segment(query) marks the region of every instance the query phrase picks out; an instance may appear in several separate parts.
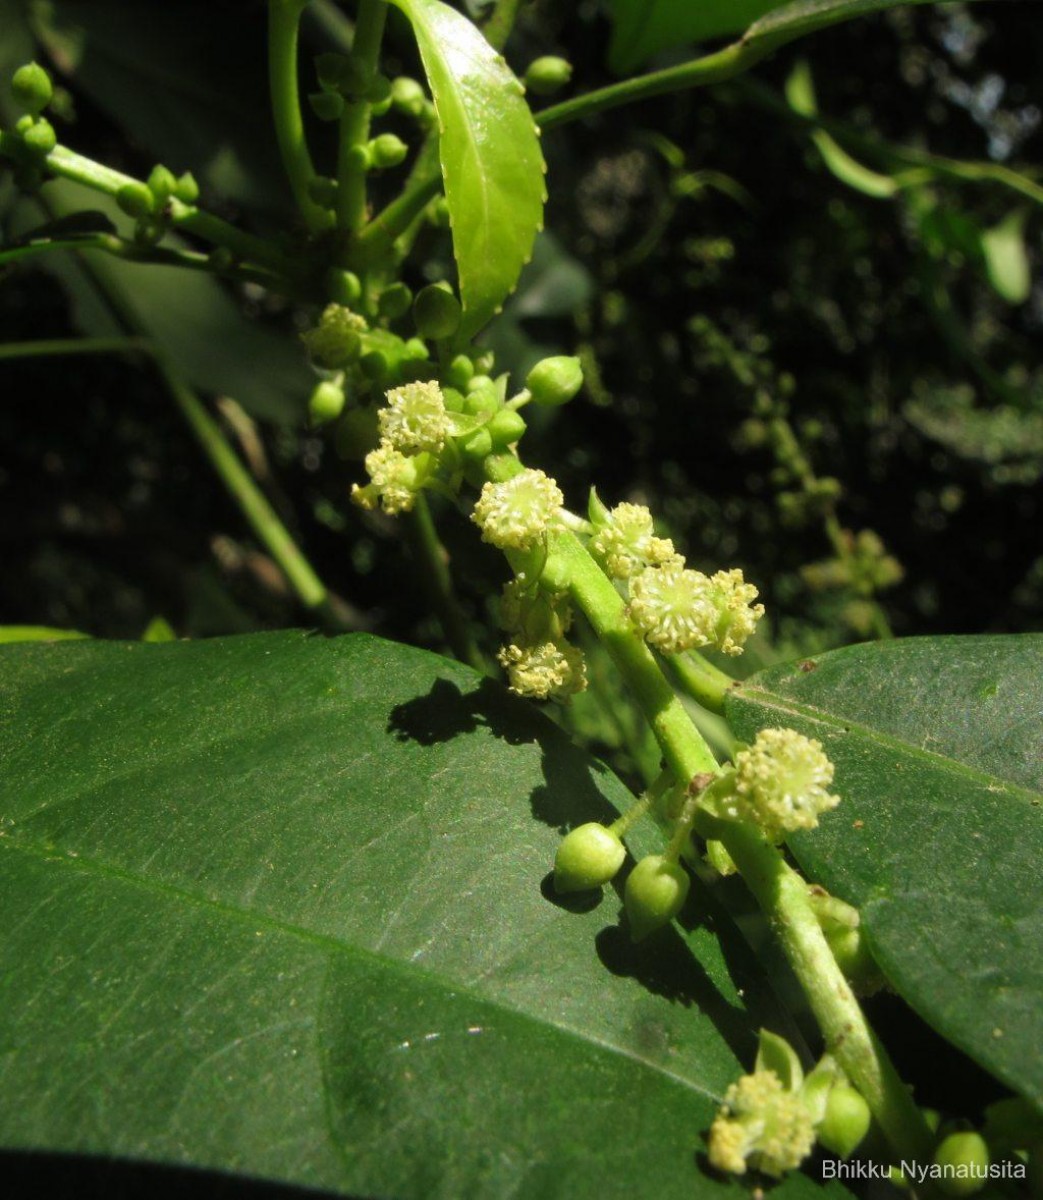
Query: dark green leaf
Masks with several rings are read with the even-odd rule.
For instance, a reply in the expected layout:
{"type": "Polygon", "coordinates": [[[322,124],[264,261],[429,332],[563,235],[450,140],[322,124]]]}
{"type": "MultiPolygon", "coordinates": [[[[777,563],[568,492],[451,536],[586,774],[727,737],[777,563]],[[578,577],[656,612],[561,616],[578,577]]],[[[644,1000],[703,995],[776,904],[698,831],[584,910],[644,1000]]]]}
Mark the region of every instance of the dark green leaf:
{"type": "MultiPolygon", "coordinates": [[[[597,906],[569,912],[540,893],[562,826],[609,815],[629,799],[623,786],[540,715],[473,673],[433,656],[360,635],[329,641],[288,633],[179,644],[74,643],[0,651],[0,907],[0,1052],[4,1075],[0,1143],[202,1166],[346,1192],[393,1197],[697,1197],[723,1194],[728,1186],[697,1168],[694,1156],[721,1092],[755,1051],[739,988],[750,986],[710,929],[728,920],[693,903],[687,946],[675,930],[647,948],[633,949],[616,928],[618,901],[610,891],[597,906]]],[[[779,1186],[779,1197],[823,1194],[799,1175],[779,1186]]]]}
{"type": "Polygon", "coordinates": [[[395,0],[412,22],[437,112],[441,134],[439,152],[450,217],[464,313],[462,332],[472,336],[500,308],[532,253],[534,239],[542,224],[545,197],[544,163],[533,118],[523,97],[522,86],[472,23],[440,0],[395,0]]]}
{"type": "Polygon", "coordinates": [[[701,0],[697,3],[687,0],[611,0],[613,32],[609,50],[609,66],[617,73],[631,72],[663,50],[741,31],[754,21],[786,0],[701,0]]]}
{"type": "Polygon", "coordinates": [[[1043,834],[1043,635],[1014,637],[929,638],[856,646],[758,674],[728,699],[728,712],[739,736],[749,738],[762,726],[789,726],[820,739],[837,766],[835,786],[843,802],[813,833],[792,838],[791,847],[809,877],[858,907],[880,965],[899,992],[935,1028],[1017,1091],[1043,1105],[1043,909],[1039,904],[1043,834]]]}

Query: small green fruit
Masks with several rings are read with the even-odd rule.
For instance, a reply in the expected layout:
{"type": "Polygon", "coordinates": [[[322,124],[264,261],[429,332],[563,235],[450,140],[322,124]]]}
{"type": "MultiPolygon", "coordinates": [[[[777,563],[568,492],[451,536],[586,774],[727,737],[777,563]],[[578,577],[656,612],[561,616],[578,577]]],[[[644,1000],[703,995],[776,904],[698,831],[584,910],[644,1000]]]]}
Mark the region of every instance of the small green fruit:
{"type": "Polygon", "coordinates": [[[624,898],[624,903],[633,941],[640,941],[672,920],[681,911],[690,888],[690,877],[678,863],[667,860],[663,855],[649,855],[638,863],[627,879],[624,898]]]}
{"type": "Polygon", "coordinates": [[[524,78],[525,88],[538,95],[550,95],[566,85],[571,78],[573,67],[567,60],[556,56],[543,56],[533,61],[526,71],[524,78]]]}
{"type": "Polygon", "coordinates": [[[352,272],[336,268],[331,268],[326,272],[325,281],[330,300],[345,307],[353,307],[358,301],[361,295],[361,284],[358,276],[352,272]]]}
{"type": "Polygon", "coordinates": [[[469,382],[475,373],[473,364],[469,356],[461,353],[452,359],[445,373],[444,382],[462,392],[466,389],[469,382]]]}
{"type": "Polygon", "coordinates": [[[983,1137],[975,1131],[951,1133],[944,1138],[935,1151],[934,1163],[942,1168],[942,1176],[937,1181],[939,1189],[952,1196],[961,1197],[970,1196],[982,1189],[987,1179],[990,1157],[988,1146],[983,1137]]]}
{"type": "Polygon", "coordinates": [[[336,419],[342,412],[345,402],[345,395],[342,387],[331,380],[325,380],[317,384],[309,398],[309,421],[312,428],[316,428],[336,419]]]}
{"type": "Polygon", "coordinates": [[[200,191],[197,181],[191,172],[185,172],[178,179],[173,193],[179,201],[191,205],[195,204],[199,199],[200,191]]]}
{"type": "Polygon", "coordinates": [[[422,289],[417,295],[413,305],[413,317],[418,332],[424,337],[436,339],[451,337],[459,328],[461,317],[461,305],[447,284],[433,284],[422,289]]]}
{"type": "Polygon", "coordinates": [[[553,407],[565,404],[577,394],[583,383],[583,372],[578,358],[567,356],[557,356],[542,360],[529,373],[526,380],[526,386],[536,403],[544,406],[553,407]]]}
{"type": "Polygon", "coordinates": [[[567,834],[560,844],[555,858],[554,879],[555,890],[560,893],[576,892],[603,886],[615,876],[625,859],[626,851],[619,837],[601,824],[591,822],[581,825],[567,834]]]}
{"type": "Polygon", "coordinates": [[[150,173],[147,182],[149,188],[156,199],[158,205],[162,206],[176,191],[178,185],[178,181],[170,170],[162,164],[157,164],[150,173]]]}
{"type": "Polygon", "coordinates": [[[461,451],[465,458],[469,460],[479,462],[485,459],[493,451],[493,443],[488,428],[482,426],[462,440],[461,451]]]}
{"type": "Polygon", "coordinates": [[[871,1124],[871,1115],[868,1105],[860,1093],[848,1085],[841,1084],[831,1088],[823,1118],[818,1127],[818,1139],[824,1147],[842,1158],[846,1158],[855,1150],[865,1137],[871,1124]]]}
{"type": "Polygon", "coordinates": [[[21,67],[14,73],[11,84],[12,95],[20,106],[35,115],[41,112],[50,102],[53,96],[53,87],[49,75],[45,69],[34,61],[21,67]]]}
{"type": "Polygon", "coordinates": [[[392,168],[402,163],[408,154],[408,147],[404,141],[392,133],[384,133],[369,142],[369,157],[373,167],[383,169],[392,168]]]}
{"type": "Polygon", "coordinates": [[[391,83],[391,103],[399,111],[407,115],[418,116],[423,110],[427,98],[422,86],[414,79],[407,77],[398,77],[391,83]]]}

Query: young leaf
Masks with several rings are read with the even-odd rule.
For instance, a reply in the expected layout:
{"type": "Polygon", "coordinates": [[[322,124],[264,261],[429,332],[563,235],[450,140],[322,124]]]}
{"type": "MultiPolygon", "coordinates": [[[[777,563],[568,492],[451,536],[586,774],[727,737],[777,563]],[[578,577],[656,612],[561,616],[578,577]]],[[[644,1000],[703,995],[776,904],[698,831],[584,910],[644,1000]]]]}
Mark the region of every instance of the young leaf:
{"type": "Polygon", "coordinates": [[[461,332],[472,336],[497,311],[516,284],[521,269],[530,258],[536,233],[542,228],[545,168],[535,125],[517,79],[472,23],[440,0],[395,0],[413,25],[438,117],[440,131],[439,154],[450,218],[464,314],[461,332]]]}
{"type": "MultiPolygon", "coordinates": [[[[191,1165],[347,1194],[397,1198],[652,1195],[668,1200],[711,1200],[735,1189],[698,1168],[693,1157],[724,1090],[753,1054],[752,1024],[743,1007],[750,979],[710,931],[728,920],[703,908],[691,932],[641,952],[616,933],[617,904],[570,912],[540,892],[563,827],[610,817],[630,800],[625,788],[546,719],[476,674],[441,658],[360,635],[330,641],[282,632],[195,643],[71,643],[0,650],[0,961],[4,1102],[0,1107],[0,1146],[191,1165]]],[[[799,1174],[779,1185],[778,1197],[822,1197],[821,1187],[799,1174]]]]}
{"type": "Polygon", "coordinates": [[[809,877],[860,909],[863,929],[888,980],[933,1027],[1037,1106],[1043,1101],[1043,911],[1039,903],[1039,870],[1043,852],[1043,635],[923,638],[856,646],[759,673],[728,698],[728,714],[739,737],[752,738],[760,727],[783,725],[820,739],[837,767],[834,787],[843,801],[813,832],[793,837],[789,844],[809,877]]]}

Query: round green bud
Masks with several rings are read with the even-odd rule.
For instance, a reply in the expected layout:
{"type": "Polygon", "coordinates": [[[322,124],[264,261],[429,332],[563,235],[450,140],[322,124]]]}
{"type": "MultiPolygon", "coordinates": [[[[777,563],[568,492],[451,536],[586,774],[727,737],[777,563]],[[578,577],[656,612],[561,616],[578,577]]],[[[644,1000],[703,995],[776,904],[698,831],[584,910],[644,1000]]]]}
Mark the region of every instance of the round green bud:
{"type": "Polygon", "coordinates": [[[426,95],[421,85],[414,79],[402,76],[395,79],[391,84],[390,96],[392,105],[399,111],[406,115],[417,116],[422,112],[427,99],[426,95]]]}
{"type": "Polygon", "coordinates": [[[485,427],[489,433],[493,447],[501,450],[518,441],[526,431],[527,425],[520,413],[510,409],[499,409],[485,427]]]}
{"type": "Polygon", "coordinates": [[[490,414],[495,413],[501,406],[500,398],[494,384],[490,381],[488,385],[468,390],[463,406],[466,412],[473,415],[490,414]]]}
{"type": "Polygon", "coordinates": [[[553,94],[569,82],[573,69],[571,64],[565,59],[555,56],[543,56],[532,62],[526,71],[523,81],[527,90],[541,96],[553,94]]]}
{"type": "Polygon", "coordinates": [[[350,60],[346,55],[331,52],[318,55],[315,59],[316,72],[320,86],[326,91],[335,91],[340,88],[348,74],[350,60]]]}
{"type": "Polygon", "coordinates": [[[200,193],[199,186],[192,172],[185,172],[178,178],[174,193],[175,197],[184,204],[193,205],[198,201],[200,193]]]}
{"type": "Polygon", "coordinates": [[[34,126],[36,119],[35,115],[25,114],[16,121],[15,129],[18,134],[23,135],[34,126]]]}
{"type": "Polygon", "coordinates": [[[448,204],[444,196],[438,196],[427,208],[428,219],[433,226],[440,229],[449,229],[451,225],[451,216],[448,204]]]}
{"type": "Polygon", "coordinates": [[[380,350],[374,350],[366,353],[359,359],[359,364],[366,378],[379,385],[388,381],[392,375],[393,364],[386,353],[380,350]]]}
{"type": "Polygon", "coordinates": [[[492,437],[487,427],[481,427],[465,437],[460,444],[461,452],[466,459],[473,461],[482,461],[493,451],[492,437]]]}
{"type": "Polygon", "coordinates": [[[648,855],[638,863],[627,879],[624,897],[624,904],[633,941],[640,941],[671,921],[681,911],[690,888],[690,878],[684,868],[661,855],[648,855]]]}
{"type": "Polygon", "coordinates": [[[334,448],[341,458],[356,461],[362,461],[378,445],[379,435],[377,410],[370,408],[352,408],[343,415],[337,425],[334,435],[334,448]]]}
{"type": "Polygon", "coordinates": [[[462,413],[465,411],[464,398],[461,392],[455,388],[443,385],[442,390],[443,399],[447,412],[462,413]]]}
{"type": "Polygon", "coordinates": [[[178,181],[170,170],[162,164],[157,164],[150,173],[147,182],[149,188],[155,197],[158,204],[163,205],[176,190],[178,185],[178,181]]]}
{"type": "Polygon", "coordinates": [[[136,220],[142,220],[148,217],[155,211],[155,198],[149,188],[145,184],[135,181],[124,185],[118,189],[115,197],[118,206],[123,213],[136,220]]]}
{"type": "Polygon", "coordinates": [[[402,365],[414,368],[419,364],[428,362],[428,348],[422,339],[415,337],[407,340],[404,344],[402,350],[402,365]]]}
{"type": "Polygon", "coordinates": [[[390,320],[396,319],[404,315],[409,309],[412,299],[412,292],[406,284],[399,282],[392,284],[381,293],[378,302],[378,310],[380,315],[390,320]]]}
{"type": "Polygon", "coordinates": [[[495,381],[488,374],[480,372],[476,370],[468,381],[465,390],[470,393],[495,389],[495,381]]]}
{"type": "Polygon", "coordinates": [[[351,147],[346,156],[347,163],[354,172],[365,173],[369,171],[372,165],[368,143],[364,145],[359,144],[351,147]]]}
{"type": "Polygon", "coordinates": [[[308,183],[308,193],[311,200],[321,207],[331,208],[335,205],[338,188],[338,183],[335,179],[324,176],[314,176],[308,183]]]}
{"type": "Polygon", "coordinates": [[[331,301],[343,306],[352,307],[356,304],[361,295],[361,284],[358,276],[352,272],[338,268],[330,268],[327,272],[325,278],[326,288],[331,301]]]}
{"type": "Polygon", "coordinates": [[[425,287],[418,293],[413,305],[413,317],[418,332],[424,337],[436,339],[451,337],[459,328],[461,317],[461,305],[447,284],[433,284],[425,287]]]}
{"type": "Polygon", "coordinates": [[[592,822],[579,826],[566,835],[558,847],[554,868],[554,888],[559,893],[569,893],[600,887],[609,882],[617,874],[625,859],[626,851],[618,835],[599,823],[592,822]]]}
{"type": "Polygon", "coordinates": [[[332,122],[338,120],[342,115],[344,108],[344,99],[339,93],[331,91],[321,91],[308,94],[308,103],[313,113],[322,122],[332,122]]]}
{"type": "Polygon", "coordinates": [[[408,153],[408,145],[393,133],[385,133],[371,140],[368,145],[370,160],[373,167],[383,169],[396,167],[404,161],[408,153]]]}
{"type": "Polygon", "coordinates": [[[14,73],[11,83],[11,91],[16,102],[30,113],[39,114],[49,104],[53,96],[53,86],[48,72],[37,63],[32,62],[21,67],[14,73]]]}
{"type": "Polygon", "coordinates": [[[859,1092],[847,1085],[841,1084],[832,1088],[827,1099],[825,1113],[818,1127],[818,1139],[825,1148],[843,1158],[847,1158],[865,1138],[871,1123],[871,1115],[868,1105],[859,1092]]]}
{"type": "Polygon", "coordinates": [[[522,473],[526,469],[516,455],[509,453],[492,454],[485,461],[483,465],[486,479],[493,482],[505,482],[522,473]]]}
{"type": "Polygon", "coordinates": [[[57,144],[57,135],[51,123],[40,116],[23,135],[24,144],[33,154],[43,157],[50,153],[57,144]]]}
{"type": "Polygon", "coordinates": [[[579,358],[568,356],[556,356],[543,360],[531,369],[526,379],[526,386],[536,403],[544,406],[553,407],[565,404],[578,393],[583,383],[583,374],[579,358]]]}
{"type": "Polygon", "coordinates": [[[468,384],[475,373],[473,364],[469,356],[465,354],[461,354],[454,357],[444,373],[444,383],[461,391],[466,389],[468,384]]]}
{"type": "Polygon", "coordinates": [[[871,996],[886,986],[886,981],[871,952],[860,928],[826,928],[824,932],[837,963],[858,996],[871,996]]]}
{"type": "Polygon", "coordinates": [[[316,428],[335,420],[342,412],[345,402],[345,395],[341,385],[330,380],[318,382],[310,397],[308,407],[310,427],[316,428]]]}
{"type": "Polygon", "coordinates": [[[390,106],[392,87],[391,81],[383,74],[377,73],[370,79],[365,92],[365,98],[371,106],[384,111],[390,106]]]}
{"type": "Polygon", "coordinates": [[[972,1195],[982,1188],[987,1179],[990,1157],[988,1146],[983,1137],[975,1131],[953,1133],[944,1138],[935,1150],[934,1163],[941,1168],[941,1177],[937,1179],[939,1189],[949,1195],[960,1197],[972,1195]]]}

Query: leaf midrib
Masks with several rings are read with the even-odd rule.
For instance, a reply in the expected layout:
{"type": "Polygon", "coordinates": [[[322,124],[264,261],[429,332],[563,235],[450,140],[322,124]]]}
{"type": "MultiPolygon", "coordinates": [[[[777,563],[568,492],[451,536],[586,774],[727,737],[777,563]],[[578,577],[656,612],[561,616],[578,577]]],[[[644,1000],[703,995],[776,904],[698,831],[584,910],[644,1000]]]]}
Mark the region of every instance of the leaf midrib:
{"type": "Polygon", "coordinates": [[[1042,793],[1004,779],[1000,776],[976,768],[940,753],[919,747],[896,736],[874,728],[854,719],[838,717],[812,705],[802,703],[759,687],[741,689],[733,693],[734,699],[807,719],[846,734],[855,732],[883,748],[896,750],[924,761],[933,767],[963,775],[976,782],[988,786],[998,785],[1003,791],[1027,801],[1031,808],[1039,809],[1042,793]]]}
{"type": "Polygon", "coordinates": [[[484,1005],[508,1014],[540,1029],[587,1044],[597,1050],[624,1058],[718,1104],[722,1096],[625,1047],[608,1042],[580,1029],[540,1018],[499,998],[483,994],[467,982],[454,980],[439,972],[367,948],[252,909],[216,899],[81,855],[69,857],[64,852],[0,836],[0,851],[13,851],[60,869],[65,868],[116,880],[162,897],[180,900],[200,909],[209,910],[242,923],[257,926],[295,938],[325,952],[373,962],[410,979],[419,977],[456,996],[465,995],[484,1005]]]}

